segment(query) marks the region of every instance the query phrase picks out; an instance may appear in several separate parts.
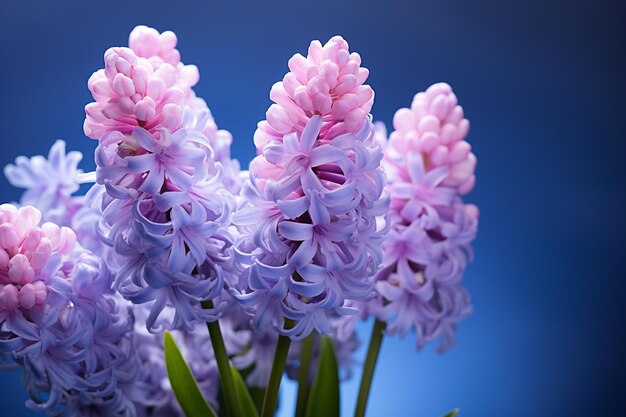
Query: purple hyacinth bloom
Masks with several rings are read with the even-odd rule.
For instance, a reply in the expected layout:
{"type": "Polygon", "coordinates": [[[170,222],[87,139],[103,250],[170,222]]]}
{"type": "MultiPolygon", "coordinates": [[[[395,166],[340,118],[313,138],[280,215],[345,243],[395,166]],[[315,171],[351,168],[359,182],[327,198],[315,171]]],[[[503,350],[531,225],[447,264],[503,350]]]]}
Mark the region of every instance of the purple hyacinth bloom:
{"type": "MultiPolygon", "coordinates": [[[[323,334],[331,334],[329,316],[356,313],[345,304],[350,300],[366,300],[372,293],[372,279],[382,260],[381,244],[386,232],[384,219],[389,201],[383,196],[384,178],[380,165],[383,153],[374,140],[374,128],[364,109],[370,109],[373,92],[369,86],[362,85],[368,73],[359,69],[360,59],[356,54],[349,55],[346,41],[336,36],[323,49],[319,42],[312,43],[309,61],[326,71],[308,82],[312,98],[296,93],[297,100],[291,101],[282,96],[271,96],[277,102],[268,112],[268,122],[260,122],[256,137],[261,153],[250,164],[249,178],[243,186],[242,195],[246,201],[232,219],[240,229],[239,251],[250,253],[250,267],[245,273],[245,282],[236,294],[237,300],[254,316],[253,327],[258,330],[273,326],[282,334],[299,341],[315,330],[323,334]],[[292,113],[300,116],[295,124],[287,115],[292,113]]],[[[297,76],[302,69],[291,60],[290,66],[297,76]]],[[[284,79],[294,80],[293,73],[284,79]]]]}
{"type": "Polygon", "coordinates": [[[105,68],[95,73],[90,80],[89,86],[95,101],[86,107],[85,132],[99,143],[96,153],[96,182],[105,187],[106,193],[98,195],[102,214],[98,230],[103,242],[113,249],[108,259],[118,272],[115,280],[120,293],[127,299],[137,304],[150,303],[151,311],[145,322],[151,331],[158,331],[157,320],[165,308],[175,308],[175,313],[166,327],[190,330],[196,321],[216,320],[231,303],[229,288],[239,268],[233,260],[234,237],[230,219],[238,189],[239,166],[229,157],[230,135],[224,131],[219,131],[205,103],[196,97],[191,87],[198,81],[197,68],[181,63],[174,34],[139,26],[130,35],[129,48],[111,48],[105,55],[105,68]],[[213,301],[214,308],[207,310],[202,308],[201,301],[213,301]]]}
{"type": "Polygon", "coordinates": [[[424,228],[424,224],[416,221],[407,226],[401,222],[392,226],[391,236],[385,244],[385,260],[376,285],[379,297],[369,302],[368,309],[379,318],[387,322],[387,332],[405,336],[411,330],[416,330],[419,349],[440,336],[442,341],[438,349],[443,352],[454,345],[456,323],[469,315],[472,310],[468,293],[461,285],[461,280],[472,254],[471,243],[476,234],[477,218],[478,212],[474,205],[465,205],[458,196],[449,210],[442,208],[439,212],[440,223],[434,227],[424,228]]]}
{"type": "Polygon", "coordinates": [[[80,188],[76,177],[83,172],[77,167],[82,158],[82,154],[76,151],[66,152],[66,145],[64,141],[58,139],[51,147],[47,158],[40,155],[29,158],[22,156],[16,158],[15,164],[7,165],[4,169],[5,176],[12,185],[26,190],[20,198],[20,205],[30,205],[36,207],[42,212],[44,221],[49,221],[64,226],[70,226],[74,213],[81,208],[81,197],[71,196],[80,188]]]}

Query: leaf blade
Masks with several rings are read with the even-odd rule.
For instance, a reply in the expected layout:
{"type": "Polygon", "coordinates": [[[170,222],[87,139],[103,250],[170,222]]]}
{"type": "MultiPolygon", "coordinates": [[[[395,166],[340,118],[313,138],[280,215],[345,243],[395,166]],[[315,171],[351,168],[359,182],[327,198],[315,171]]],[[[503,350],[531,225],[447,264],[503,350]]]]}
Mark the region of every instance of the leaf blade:
{"type": "Polygon", "coordinates": [[[455,408],[443,416],[444,417],[455,417],[458,413],[460,411],[459,408],[455,408]]]}
{"type": "Polygon", "coordinates": [[[256,406],[243,378],[237,369],[231,364],[231,371],[234,379],[235,387],[237,394],[238,401],[240,402],[243,414],[246,417],[259,417],[259,415],[256,406]]]}
{"type": "Polygon", "coordinates": [[[174,393],[183,411],[187,417],[217,417],[216,413],[207,402],[202,394],[192,373],[188,365],[185,361],[171,334],[167,330],[164,334],[164,348],[167,373],[174,393]]]}
{"type": "Polygon", "coordinates": [[[321,337],[321,351],[317,373],[310,393],[305,416],[308,417],[340,417],[340,403],[339,380],[338,365],[332,341],[327,337],[321,337]]]}

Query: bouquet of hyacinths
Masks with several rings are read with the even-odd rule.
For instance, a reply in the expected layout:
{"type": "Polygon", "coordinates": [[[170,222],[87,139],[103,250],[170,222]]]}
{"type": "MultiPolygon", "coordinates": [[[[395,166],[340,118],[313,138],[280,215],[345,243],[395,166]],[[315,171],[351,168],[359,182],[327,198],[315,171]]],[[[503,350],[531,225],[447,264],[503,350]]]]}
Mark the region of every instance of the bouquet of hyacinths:
{"type": "Polygon", "coordinates": [[[95,101],[86,105],[85,135],[97,141],[95,173],[83,173],[78,167],[82,154],[65,151],[65,143],[57,140],[46,157],[20,157],[4,171],[11,184],[26,190],[19,203],[0,205],[0,359],[5,367],[21,367],[28,396],[27,407],[55,416],[188,416],[270,417],[276,413],[279,385],[283,374],[298,381],[296,417],[339,416],[339,380],[350,377],[359,341],[353,329],[358,319],[374,318],[374,329],[366,357],[355,416],[364,416],[382,337],[416,332],[418,349],[440,337],[442,352],[454,345],[456,323],[471,313],[470,299],[461,282],[476,234],[479,209],[461,200],[474,186],[476,160],[466,139],[469,125],[450,87],[441,82],[416,95],[410,108],[398,109],[388,138],[384,125],[372,122],[373,89],[365,83],[369,72],[339,35],[324,44],[311,42],[307,56],[296,54],[289,61],[289,72],[270,91],[271,105],[253,137],[258,153],[245,172],[230,155],[231,135],[217,126],[205,102],[193,92],[199,76],[196,66],[182,64],[175,34],[138,25],[130,35],[128,47],[112,47],[104,54],[104,68],[95,72],[87,83],[95,101]],[[76,195],[80,183],[94,183],[85,195],[76,195]]]}

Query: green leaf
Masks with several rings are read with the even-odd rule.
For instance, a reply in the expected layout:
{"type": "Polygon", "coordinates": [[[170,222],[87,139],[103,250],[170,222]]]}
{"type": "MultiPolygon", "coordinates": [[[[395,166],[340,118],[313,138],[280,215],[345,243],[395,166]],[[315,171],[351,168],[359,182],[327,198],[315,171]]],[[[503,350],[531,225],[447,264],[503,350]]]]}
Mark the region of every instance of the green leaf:
{"type": "Polygon", "coordinates": [[[241,375],[235,367],[231,365],[231,372],[233,376],[238,400],[240,402],[242,411],[244,417],[258,417],[259,415],[256,406],[250,393],[246,385],[244,380],[241,375]]]}
{"type": "Polygon", "coordinates": [[[170,333],[166,331],[164,335],[164,346],[166,367],[170,382],[175,395],[184,412],[187,417],[216,417],[216,413],[206,401],[199,389],[196,381],[189,367],[183,358],[173,338],[170,333]]]}
{"type": "Polygon", "coordinates": [[[340,417],[340,402],[339,381],[338,366],[334,348],[331,340],[327,337],[321,337],[321,353],[317,373],[309,397],[305,417],[340,417]]]}
{"type": "Polygon", "coordinates": [[[456,408],[454,409],[443,416],[444,417],[455,417],[459,411],[459,410],[460,409],[456,408]]]}
{"type": "MultiPolygon", "coordinates": [[[[266,390],[264,388],[256,387],[249,387],[249,391],[251,395],[256,406],[256,408],[259,413],[261,412],[266,390]]],[[[280,400],[278,403],[280,404],[280,400]]]]}

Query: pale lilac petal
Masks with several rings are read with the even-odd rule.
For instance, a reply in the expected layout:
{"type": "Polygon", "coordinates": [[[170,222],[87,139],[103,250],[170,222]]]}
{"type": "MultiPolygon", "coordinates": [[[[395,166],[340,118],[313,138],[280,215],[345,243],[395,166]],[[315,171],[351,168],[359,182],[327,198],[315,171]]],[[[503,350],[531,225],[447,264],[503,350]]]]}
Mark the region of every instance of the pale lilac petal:
{"type": "Polygon", "coordinates": [[[287,239],[294,241],[303,241],[312,238],[313,232],[313,225],[310,224],[300,223],[289,221],[283,221],[278,224],[278,231],[281,235],[287,239]]]}

